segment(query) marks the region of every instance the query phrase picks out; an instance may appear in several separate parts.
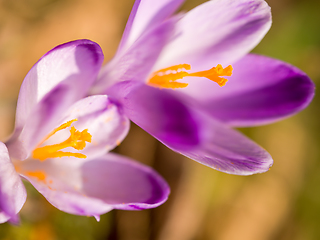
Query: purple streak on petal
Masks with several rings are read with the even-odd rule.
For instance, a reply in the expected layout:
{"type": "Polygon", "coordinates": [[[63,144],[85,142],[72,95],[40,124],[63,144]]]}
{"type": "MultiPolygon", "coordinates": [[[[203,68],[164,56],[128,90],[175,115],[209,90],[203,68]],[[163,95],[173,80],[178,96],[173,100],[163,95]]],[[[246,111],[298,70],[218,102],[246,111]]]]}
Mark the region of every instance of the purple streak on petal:
{"type": "Polygon", "coordinates": [[[24,186],[11,161],[6,146],[1,141],[0,144],[0,202],[0,224],[9,220],[13,223],[18,223],[18,218],[17,214],[21,209],[26,199],[26,192],[24,186]]]}
{"type": "Polygon", "coordinates": [[[271,17],[270,8],[265,1],[259,0],[254,0],[250,1],[246,0],[216,0],[206,2],[187,13],[176,25],[176,31],[171,40],[165,47],[156,64],[154,70],[162,69],[162,68],[183,63],[190,64],[193,71],[199,71],[209,69],[221,63],[224,67],[236,61],[253,49],[261,40],[271,26],[271,17]]]}
{"type": "Polygon", "coordinates": [[[30,70],[24,80],[21,87],[18,100],[16,116],[16,128],[22,128],[29,116],[32,116],[32,112],[35,106],[59,84],[68,85],[73,85],[74,91],[69,93],[74,97],[74,102],[84,96],[96,77],[103,61],[103,54],[101,49],[98,44],[88,40],[77,40],[57,46],[44,55],[30,70]]]}
{"type": "Polygon", "coordinates": [[[119,83],[109,90],[110,95],[122,104],[125,113],[132,121],[158,139],[166,144],[169,144],[178,148],[189,148],[198,144],[199,142],[198,127],[193,117],[185,106],[170,91],[157,89],[138,82],[130,81],[119,83]]]}
{"type": "MultiPolygon", "coordinates": [[[[248,55],[234,65],[234,73],[225,87],[221,88],[221,91],[216,94],[207,95],[208,99],[202,99],[203,104],[207,110],[211,115],[232,126],[251,126],[271,123],[292,115],[300,111],[309,105],[314,95],[315,86],[307,75],[298,69],[290,65],[283,62],[262,56],[254,55],[248,55]]],[[[197,94],[204,98],[205,85],[202,90],[197,94]]]]}
{"type": "Polygon", "coordinates": [[[36,189],[53,205],[59,209],[66,212],[79,215],[95,216],[96,217],[115,208],[124,209],[133,209],[132,205],[143,208],[150,208],[155,207],[161,204],[167,199],[169,192],[169,188],[166,182],[155,172],[150,168],[142,165],[119,155],[113,154],[108,154],[95,159],[77,159],[70,157],[69,161],[61,161],[61,159],[49,159],[43,162],[32,160],[28,160],[21,162],[21,173],[27,180],[31,182],[36,189]],[[27,174],[28,171],[42,171],[46,176],[45,180],[40,180],[27,174]]]}
{"type": "Polygon", "coordinates": [[[166,145],[173,150],[207,166],[226,173],[240,175],[248,175],[265,172],[269,170],[273,163],[273,161],[269,153],[252,141],[238,132],[220,123],[210,116],[202,112],[197,109],[193,109],[193,113],[198,123],[201,128],[199,129],[200,141],[196,147],[183,149],[177,149],[171,145],[166,145]]]}
{"type": "Polygon", "coordinates": [[[141,37],[124,53],[121,55],[116,55],[108,64],[104,66],[98,80],[91,91],[95,94],[104,94],[109,87],[118,82],[128,80],[142,81],[145,82],[152,68],[168,38],[172,32],[174,25],[177,20],[175,17],[169,20],[164,22],[141,37]]]}
{"type": "Polygon", "coordinates": [[[7,144],[10,152],[17,159],[25,159],[39,142],[56,127],[58,123],[70,106],[87,94],[89,88],[97,76],[103,60],[103,56],[100,48],[97,44],[87,40],[80,40],[60,45],[49,52],[38,61],[28,73],[21,87],[18,102],[16,114],[16,124],[14,134],[7,144]]]}
{"type": "Polygon", "coordinates": [[[119,52],[125,51],[127,49],[144,33],[161,23],[171,16],[179,7],[185,0],[163,0],[159,1],[145,0],[136,0],[136,1],[133,7],[123,34],[119,49],[119,52]]]}

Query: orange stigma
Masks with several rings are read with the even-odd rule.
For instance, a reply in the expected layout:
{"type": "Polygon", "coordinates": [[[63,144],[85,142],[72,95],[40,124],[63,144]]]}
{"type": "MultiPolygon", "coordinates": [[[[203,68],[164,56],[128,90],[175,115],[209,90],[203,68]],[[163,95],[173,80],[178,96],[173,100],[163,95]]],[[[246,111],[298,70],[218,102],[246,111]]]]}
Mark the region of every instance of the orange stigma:
{"type": "Polygon", "coordinates": [[[231,76],[233,68],[230,64],[227,68],[223,68],[221,64],[219,64],[215,67],[208,70],[191,73],[186,72],[185,70],[190,70],[191,66],[188,64],[179,64],[157,71],[152,74],[150,79],[148,80],[148,84],[155,87],[164,88],[169,88],[173,89],[178,88],[184,88],[188,86],[188,83],[175,82],[185,77],[204,77],[208,79],[217,83],[221,87],[225,85],[228,80],[220,76],[231,76]]]}
{"type": "MultiPolygon", "coordinates": [[[[37,147],[32,153],[32,157],[39,160],[43,161],[49,158],[63,157],[67,156],[71,156],[79,158],[86,158],[86,155],[81,153],[77,153],[58,151],[68,147],[71,147],[77,150],[82,150],[86,147],[86,142],[91,142],[92,135],[88,133],[88,129],[79,132],[73,125],[70,130],[70,137],[66,140],[58,144],[49,145],[41,147],[37,147]]],[[[70,127],[73,122],[78,120],[75,119],[63,124],[57,128],[52,131],[38,146],[42,144],[57,132],[68,127],[70,127]]]]}

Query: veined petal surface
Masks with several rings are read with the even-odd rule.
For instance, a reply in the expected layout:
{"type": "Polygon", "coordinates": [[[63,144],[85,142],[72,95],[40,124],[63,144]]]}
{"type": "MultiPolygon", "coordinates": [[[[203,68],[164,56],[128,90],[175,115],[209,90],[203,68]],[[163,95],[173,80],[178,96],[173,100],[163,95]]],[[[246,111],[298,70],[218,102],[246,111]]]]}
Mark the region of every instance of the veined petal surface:
{"type": "Polygon", "coordinates": [[[196,101],[201,103],[209,114],[227,124],[236,127],[261,125],[277,121],[294,114],[305,108],[311,101],[314,95],[315,87],[313,83],[309,77],[299,69],[281,61],[266,57],[253,54],[249,54],[233,65],[234,70],[232,75],[227,83],[224,87],[219,87],[204,79],[194,79],[189,81],[189,86],[182,90],[196,101]]]}
{"type": "Polygon", "coordinates": [[[25,202],[26,198],[26,191],[24,186],[10,159],[7,148],[4,143],[0,142],[0,202],[0,223],[3,223],[9,220],[14,223],[18,223],[18,219],[17,215],[20,210],[25,202]]]}
{"type": "Polygon", "coordinates": [[[26,178],[50,203],[60,210],[73,214],[91,216],[98,216],[115,208],[136,210],[155,207],[161,204],[167,199],[169,192],[169,188],[166,182],[155,172],[150,168],[142,165],[122,156],[114,154],[109,154],[93,159],[73,159],[72,157],[67,161],[59,159],[49,159],[43,162],[32,160],[28,160],[20,162],[20,174],[26,178]]]}
{"type": "Polygon", "coordinates": [[[169,66],[186,63],[191,65],[193,71],[200,71],[212,68],[218,64],[225,66],[233,63],[249,52],[260,42],[271,26],[271,15],[270,8],[264,0],[214,0],[206,2],[191,10],[176,24],[174,33],[171,40],[165,47],[157,62],[154,67],[155,71],[169,66]]]}

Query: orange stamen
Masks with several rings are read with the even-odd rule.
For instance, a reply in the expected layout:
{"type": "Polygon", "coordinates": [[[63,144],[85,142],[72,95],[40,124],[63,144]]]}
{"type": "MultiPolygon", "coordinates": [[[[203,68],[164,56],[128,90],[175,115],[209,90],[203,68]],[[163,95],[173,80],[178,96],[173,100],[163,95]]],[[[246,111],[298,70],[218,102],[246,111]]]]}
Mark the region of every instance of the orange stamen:
{"type": "MultiPolygon", "coordinates": [[[[87,156],[81,153],[77,153],[58,151],[68,147],[71,147],[77,150],[82,150],[86,147],[86,142],[91,142],[92,135],[88,132],[88,128],[80,132],[76,128],[72,126],[70,130],[70,137],[66,140],[61,143],[57,144],[49,145],[41,147],[37,147],[32,153],[32,157],[39,160],[43,161],[49,158],[54,158],[58,157],[71,156],[79,158],[85,158],[87,156]]],[[[68,127],[70,127],[73,122],[78,120],[75,119],[63,124],[51,132],[38,146],[47,140],[57,132],[68,127]]]]}
{"type": "Polygon", "coordinates": [[[230,64],[227,68],[223,68],[220,63],[217,66],[205,71],[202,71],[191,73],[186,72],[185,70],[190,70],[191,66],[188,64],[181,64],[170,67],[154,72],[148,82],[149,85],[162,88],[173,88],[171,89],[180,88],[184,88],[189,85],[186,83],[176,82],[176,81],[185,77],[204,77],[208,79],[217,83],[221,87],[225,85],[228,80],[220,76],[231,76],[233,68],[230,64]]]}

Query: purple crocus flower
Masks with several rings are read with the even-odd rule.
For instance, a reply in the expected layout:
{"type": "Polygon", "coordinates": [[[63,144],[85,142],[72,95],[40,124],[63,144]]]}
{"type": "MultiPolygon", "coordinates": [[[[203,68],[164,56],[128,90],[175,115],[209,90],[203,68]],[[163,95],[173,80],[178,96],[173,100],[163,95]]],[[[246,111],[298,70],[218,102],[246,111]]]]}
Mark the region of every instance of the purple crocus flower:
{"type": "Polygon", "coordinates": [[[212,168],[231,174],[248,175],[267,171],[272,165],[273,161],[270,155],[262,148],[232,128],[254,126],[271,123],[292,115],[305,108],[310,102],[314,94],[314,85],[305,73],[286,63],[263,56],[248,54],[260,41],[272,25],[270,8],[264,0],[214,0],[206,2],[185,14],[172,15],[184,0],[136,0],[127,24],[118,50],[115,56],[103,69],[91,93],[107,93],[121,104],[126,115],[135,123],[173,150],[212,168]]]}
{"type": "Polygon", "coordinates": [[[150,168],[119,155],[108,152],[123,140],[129,130],[129,120],[106,95],[93,96],[82,99],[87,93],[88,89],[96,78],[103,61],[103,55],[101,49],[97,44],[87,40],[78,40],[58,46],[47,53],[34,65],[27,75],[21,87],[17,106],[15,130],[10,139],[5,143],[0,142],[0,224],[7,221],[16,222],[18,213],[26,200],[26,192],[20,176],[28,181],[53,205],[60,210],[73,214],[97,217],[113,209],[126,209],[130,210],[151,208],[159,205],[167,199],[169,192],[169,188],[166,182],[155,172],[150,168]]]}

